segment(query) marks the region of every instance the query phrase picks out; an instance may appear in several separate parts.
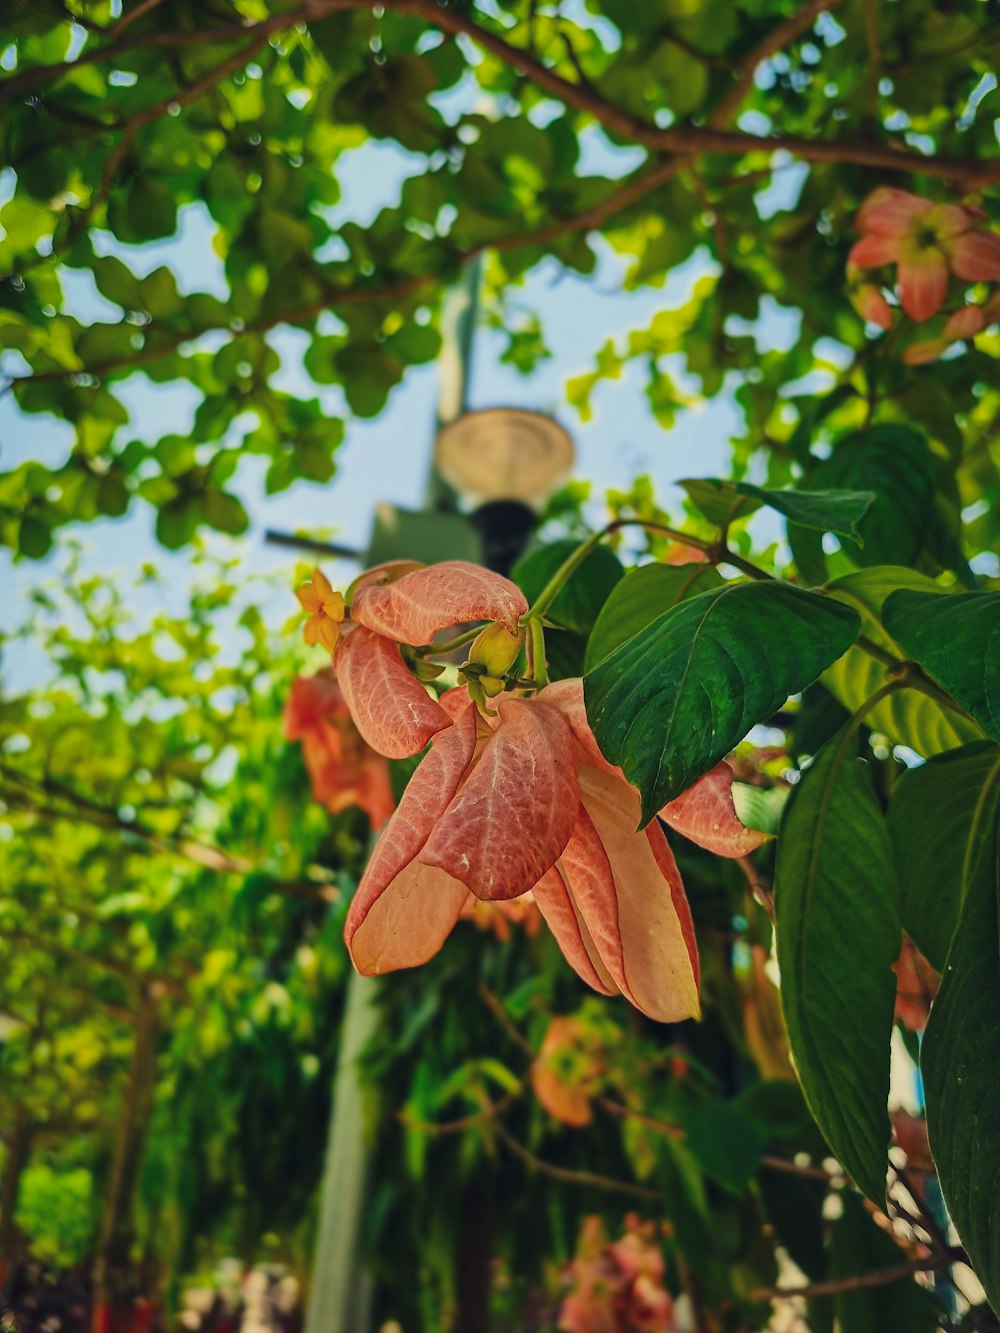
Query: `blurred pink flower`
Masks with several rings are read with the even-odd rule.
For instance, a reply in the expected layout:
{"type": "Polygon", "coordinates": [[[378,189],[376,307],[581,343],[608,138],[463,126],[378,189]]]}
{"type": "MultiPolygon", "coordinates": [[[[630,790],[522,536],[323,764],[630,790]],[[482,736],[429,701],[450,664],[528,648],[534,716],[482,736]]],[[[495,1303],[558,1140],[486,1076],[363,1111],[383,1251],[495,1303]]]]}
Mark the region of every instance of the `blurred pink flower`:
{"type": "Polygon", "coordinates": [[[868,268],[896,264],[900,304],[909,317],[921,322],[935,315],[946,299],[950,274],[969,282],[1000,280],[1000,237],[980,227],[985,215],[979,209],[966,205],[942,204],[890,187],[879,187],[865,200],[856,217],[861,238],[849,252],[849,267],[868,268]]]}

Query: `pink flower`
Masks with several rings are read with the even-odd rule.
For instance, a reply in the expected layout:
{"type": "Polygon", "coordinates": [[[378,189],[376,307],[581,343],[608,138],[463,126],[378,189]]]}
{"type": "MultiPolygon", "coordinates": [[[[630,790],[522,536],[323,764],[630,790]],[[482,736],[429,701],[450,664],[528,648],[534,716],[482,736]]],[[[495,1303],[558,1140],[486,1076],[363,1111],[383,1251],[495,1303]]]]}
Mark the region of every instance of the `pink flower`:
{"type": "Polygon", "coordinates": [[[862,236],[849,253],[849,265],[865,268],[896,264],[901,307],[913,320],[922,321],[934,316],[946,299],[950,274],[969,282],[1000,280],[1000,236],[979,227],[985,217],[980,210],[966,205],[939,204],[898,189],[881,186],[866,199],[856,218],[862,236]]]}
{"type": "MultiPolygon", "coordinates": [[[[439,951],[471,894],[485,901],[510,900],[530,891],[571,967],[592,987],[603,994],[622,994],[636,1007],[659,1021],[676,1021],[698,1015],[698,958],[690,912],[674,857],[657,822],[639,831],[640,795],[601,754],[586,719],[580,679],[553,683],[533,698],[500,697],[496,719],[488,720],[456,689],[435,706],[455,721],[434,734],[430,754],[421,762],[373,853],[348,914],[344,936],[356,967],[368,975],[421,964],[439,951]]],[[[731,799],[732,771],[722,764],[660,813],[685,835],[724,855],[743,855],[764,839],[739,823],[731,799]]]]}
{"type": "Polygon", "coordinates": [[[587,1218],[582,1227],[576,1255],[570,1267],[571,1290],[561,1306],[558,1327],[564,1333],[667,1333],[676,1328],[673,1300],[663,1285],[665,1265],[662,1253],[653,1240],[654,1227],[631,1213],[625,1220],[626,1232],[620,1240],[612,1244],[607,1244],[602,1222],[598,1217],[587,1218]]]}
{"type": "Polygon", "coordinates": [[[603,1052],[599,1034],[578,1017],[562,1016],[552,1019],[531,1069],[532,1088],[540,1103],[552,1117],[568,1125],[579,1127],[589,1124],[592,1118],[592,1098],[597,1089],[604,1071],[603,1052]]]}

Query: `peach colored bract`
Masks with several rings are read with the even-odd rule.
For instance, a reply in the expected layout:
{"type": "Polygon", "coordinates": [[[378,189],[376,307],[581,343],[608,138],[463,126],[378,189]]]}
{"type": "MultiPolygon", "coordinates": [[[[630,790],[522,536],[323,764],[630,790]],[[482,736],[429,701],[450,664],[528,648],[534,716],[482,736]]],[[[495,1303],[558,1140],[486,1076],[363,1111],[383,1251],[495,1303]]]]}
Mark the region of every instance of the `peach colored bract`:
{"type": "Polygon", "coordinates": [[[500,622],[513,634],[528,605],[519,589],[509,580],[467,562],[453,561],[420,568],[407,561],[401,577],[396,577],[403,562],[379,567],[362,576],[355,585],[350,605],[350,626],[345,626],[334,658],[337,676],[359,731],[374,748],[389,758],[406,758],[422,750],[433,736],[451,724],[451,718],[412,675],[403,656],[403,649],[429,645],[442,630],[486,620],[500,622]]]}
{"type": "Polygon", "coordinates": [[[387,760],[370,748],[357,731],[333,671],[328,669],[309,677],[301,676],[295,679],[285,708],[284,725],[286,739],[301,742],[315,800],[335,814],[355,805],[365,811],[373,829],[381,828],[395,808],[387,760]]]}
{"type": "MultiPolygon", "coordinates": [[[[500,697],[497,718],[488,723],[460,691],[452,691],[437,706],[449,722],[434,734],[430,751],[412,777],[399,806],[376,847],[348,914],[344,935],[356,968],[372,975],[425,962],[441,948],[471,894],[484,901],[510,900],[530,891],[569,963],[589,985],[603,994],[621,994],[644,1013],[661,1021],[678,1021],[699,1014],[697,952],[691,916],[676,864],[659,823],[639,831],[640,795],[600,753],[586,720],[580,679],[553,683],[532,698],[500,697]]],[[[661,813],[688,836],[726,855],[743,855],[763,839],[740,824],[731,803],[732,772],[722,765],[661,813]]]]}

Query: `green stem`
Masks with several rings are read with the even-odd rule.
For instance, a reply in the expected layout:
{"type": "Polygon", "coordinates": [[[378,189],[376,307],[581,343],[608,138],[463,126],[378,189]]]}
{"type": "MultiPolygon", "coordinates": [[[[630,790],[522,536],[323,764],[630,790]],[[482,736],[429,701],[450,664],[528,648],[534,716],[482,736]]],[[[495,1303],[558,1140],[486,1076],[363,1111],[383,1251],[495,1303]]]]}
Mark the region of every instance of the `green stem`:
{"type": "Polygon", "coordinates": [[[413,649],[414,654],[421,657],[448,653],[472,641],[478,636],[486,622],[479,622],[476,627],[465,632],[450,640],[434,643],[413,649]]]}
{"type": "MultiPolygon", "coordinates": [[[[568,557],[545,585],[533,604],[522,618],[522,624],[527,625],[533,620],[542,618],[566,583],[596,546],[612,533],[626,526],[639,526],[646,530],[656,532],[682,542],[711,556],[717,553],[717,544],[684,533],[661,524],[637,519],[615,519],[588,538],[568,557]]],[[[742,567],[745,562],[727,552],[724,557],[727,562],[742,567]]],[[[762,571],[756,571],[756,577],[770,577],[762,571]]]]}
{"type": "MultiPolygon", "coordinates": [[[[764,581],[777,581],[774,576],[730,549],[723,536],[715,543],[693,536],[659,523],[634,518],[613,520],[582,543],[563,563],[552,576],[520,622],[534,632],[532,627],[538,623],[541,638],[540,622],[564,586],[595,547],[610,534],[626,526],[638,526],[681,542],[705,553],[712,564],[728,564],[753,579],[764,581]]],[[[918,665],[899,658],[866,635],[861,635],[855,642],[859,648],[894,673],[893,688],[904,686],[918,690],[963,718],[969,717],[955,700],[921,672],[918,665]]],[[[541,672],[544,680],[544,650],[542,644],[533,649],[529,635],[529,661],[541,655],[541,672]]],[[[537,677],[537,664],[528,674],[537,677]]],[[[876,701],[883,696],[872,696],[876,701]]]]}
{"type": "Polygon", "coordinates": [[[529,674],[538,690],[543,689],[547,682],[546,662],[543,627],[540,618],[533,618],[528,621],[528,658],[529,674]]]}

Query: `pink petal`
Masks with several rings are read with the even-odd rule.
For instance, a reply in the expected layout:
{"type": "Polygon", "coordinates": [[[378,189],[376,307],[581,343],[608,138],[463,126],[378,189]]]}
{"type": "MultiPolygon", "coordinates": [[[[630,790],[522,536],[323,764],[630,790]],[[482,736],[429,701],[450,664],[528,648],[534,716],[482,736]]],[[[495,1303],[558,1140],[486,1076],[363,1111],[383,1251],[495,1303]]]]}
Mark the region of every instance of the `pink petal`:
{"type": "Polygon", "coordinates": [[[984,306],[970,304],[963,307],[951,315],[946,323],[944,331],[944,338],[951,340],[972,338],[982,331],[985,326],[987,317],[984,306]]]}
{"type": "Polygon", "coordinates": [[[946,298],[948,286],[948,266],[943,254],[936,250],[927,249],[918,260],[904,259],[899,262],[898,275],[900,302],[904,311],[913,319],[919,322],[929,319],[938,311],[946,298]]]}
{"type": "MultiPolygon", "coordinates": [[[[580,773],[581,798],[605,851],[612,872],[625,977],[628,989],[623,991],[639,1009],[658,1021],[674,1022],[699,1015],[697,954],[691,921],[680,877],[661,831],[654,827],[636,832],[640,817],[640,797],[632,785],[589,767],[580,773]]],[[[578,898],[578,905],[599,944],[598,927],[578,898]]]]}
{"type": "Polygon", "coordinates": [[[880,187],[871,193],[862,204],[856,217],[856,224],[859,232],[871,232],[882,236],[899,237],[910,231],[915,219],[929,212],[934,206],[933,202],[892,187],[880,187]]]}
{"type": "Polygon", "coordinates": [[[532,888],[555,863],[572,835],[579,800],[576,760],[569,727],[559,713],[532,700],[501,699],[498,706],[500,724],[486,742],[472,774],[433,831],[420,860],[448,871],[478,897],[487,901],[516,897],[532,888]]]}
{"type": "Polygon", "coordinates": [[[463,717],[434,739],[431,750],[414,772],[399,804],[378,841],[351,904],[345,924],[345,939],[356,969],[368,976],[423,963],[439,950],[456,921],[468,894],[466,886],[439,869],[415,861],[437,822],[454,797],[471,762],[476,744],[475,710],[471,706],[463,717]]]}
{"type": "Polygon", "coordinates": [[[408,757],[421,751],[433,735],[450,725],[452,719],[407,670],[396,644],[362,627],[358,627],[340,638],[335,657],[337,678],[356,726],[364,739],[380,754],[395,759],[408,757]]]}
{"type": "Polygon", "coordinates": [[[989,281],[1000,280],[1000,235],[982,231],[968,231],[956,239],[950,248],[951,269],[958,277],[967,281],[989,281]]]}
{"type": "Polygon", "coordinates": [[[463,684],[449,689],[439,696],[438,703],[451,719],[455,720],[464,713],[470,702],[468,690],[463,684]]]}
{"type": "Polygon", "coordinates": [[[904,364],[913,366],[927,364],[938,359],[949,345],[947,339],[941,337],[911,344],[902,352],[901,360],[904,364]]]}
{"type": "Polygon", "coordinates": [[[284,737],[290,741],[301,739],[322,723],[328,717],[347,714],[348,710],[332,669],[327,668],[311,676],[297,676],[293,682],[284,712],[284,737]]]}
{"type": "Polygon", "coordinates": [[[508,579],[468,562],[452,561],[424,567],[384,586],[365,585],[355,593],[351,605],[351,617],[358,623],[399,642],[415,645],[428,645],[443,628],[480,620],[500,621],[512,632],[516,632],[518,620],[528,609],[526,600],[520,590],[508,579]]]}
{"type": "Polygon", "coordinates": [[[586,984],[601,994],[613,995],[618,993],[618,989],[602,961],[585,922],[576,907],[557,863],[534,887],[533,894],[535,901],[566,960],[586,984]]]}
{"type": "Polygon", "coordinates": [[[620,778],[623,776],[620,767],[611,764],[601,753],[586,716],[582,678],[566,678],[545,687],[536,697],[537,701],[558,710],[568,723],[581,752],[584,762],[620,778]]]}
{"type": "Polygon", "coordinates": [[[848,263],[862,268],[878,266],[898,262],[900,251],[899,241],[895,238],[872,234],[864,237],[853,245],[848,256],[848,263]]]}
{"type": "Polygon", "coordinates": [[[856,305],[862,318],[886,330],[890,329],[892,324],[892,309],[877,288],[871,285],[865,285],[859,293],[856,305]]]}
{"type": "Polygon", "coordinates": [[[692,971],[696,990],[700,985],[700,963],[693,919],[678,867],[662,830],[654,824],[644,830],[658,868],[669,886],[672,904],[677,916],[678,922],[692,971]]]}
{"type": "Polygon", "coordinates": [[[733,771],[725,761],[721,762],[659,812],[661,818],[685,837],[717,855],[732,858],[748,855],[767,840],[767,835],[747,827],[738,819],[732,793],[733,771]]]}

